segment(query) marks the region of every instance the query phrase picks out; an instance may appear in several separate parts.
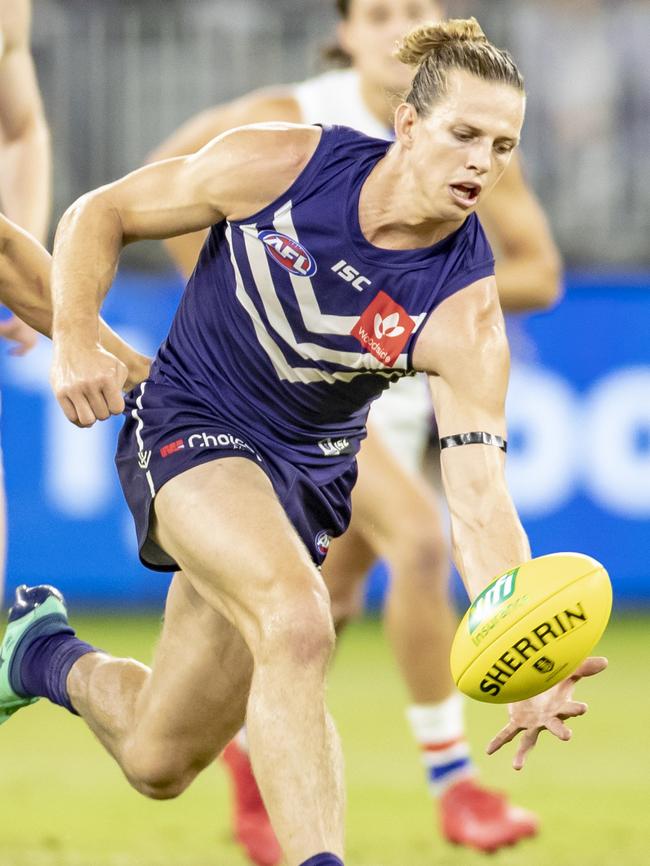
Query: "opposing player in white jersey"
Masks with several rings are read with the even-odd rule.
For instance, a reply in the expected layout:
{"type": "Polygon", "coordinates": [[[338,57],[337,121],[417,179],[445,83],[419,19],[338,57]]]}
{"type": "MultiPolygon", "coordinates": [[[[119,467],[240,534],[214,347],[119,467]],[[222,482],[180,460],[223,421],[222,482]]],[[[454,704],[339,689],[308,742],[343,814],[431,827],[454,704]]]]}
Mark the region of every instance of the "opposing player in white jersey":
{"type": "MultiPolygon", "coordinates": [[[[449,840],[489,852],[536,832],[537,822],[531,814],[510,806],[505,798],[478,785],[465,737],[460,696],[455,692],[447,666],[455,619],[448,598],[448,548],[435,495],[420,477],[420,467],[431,424],[430,402],[424,377],[404,378],[372,405],[368,437],[359,456],[359,478],[353,494],[353,517],[348,533],[332,542],[323,570],[330,591],[335,621],[339,626],[358,611],[362,579],[377,556],[389,562],[392,578],[385,615],[387,631],[411,696],[408,718],[423,755],[430,791],[439,798],[441,830],[449,840]]],[[[432,0],[337,0],[340,17],[338,54],[351,64],[293,86],[261,90],[234,102],[207,110],[183,126],[153,153],[156,160],[196,151],[217,134],[242,124],[279,119],[300,122],[349,125],[377,138],[390,137],[396,99],[410,83],[412,70],[392,57],[395,41],[417,21],[442,16],[440,5],[432,0]]],[[[546,307],[558,297],[559,257],[539,204],[523,180],[519,162],[514,158],[496,190],[478,209],[498,252],[497,270],[501,303],[507,310],[546,307]]],[[[234,832],[255,863],[266,866],[279,862],[281,856],[253,778],[243,733],[223,755],[232,772],[236,802],[234,832]]],[[[186,277],[192,272],[205,235],[201,233],[166,240],[170,253],[186,277]]],[[[362,290],[368,281],[361,271],[342,261],[338,273],[353,289],[362,290]]]]}
{"type": "MultiPolygon", "coordinates": [[[[27,231],[43,244],[46,240],[49,224],[51,160],[48,128],[43,109],[30,48],[31,0],[0,0],[0,210],[0,234],[11,235],[11,227],[7,225],[7,218],[27,231]]],[[[36,332],[6,308],[0,306],[0,336],[14,345],[11,354],[23,355],[36,344],[36,332]]],[[[4,589],[4,567],[6,540],[4,486],[0,478],[0,600],[4,589]]]]}

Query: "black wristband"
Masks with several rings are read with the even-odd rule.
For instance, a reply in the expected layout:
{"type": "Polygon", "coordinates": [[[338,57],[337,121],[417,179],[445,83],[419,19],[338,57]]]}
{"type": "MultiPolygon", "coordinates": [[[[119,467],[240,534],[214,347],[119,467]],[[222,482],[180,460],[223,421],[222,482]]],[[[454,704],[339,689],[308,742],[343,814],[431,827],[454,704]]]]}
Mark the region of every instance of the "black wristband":
{"type": "Polygon", "coordinates": [[[440,446],[441,450],[446,448],[464,445],[478,444],[491,445],[498,447],[505,452],[507,452],[507,442],[501,436],[480,431],[462,433],[440,438],[440,446]]]}

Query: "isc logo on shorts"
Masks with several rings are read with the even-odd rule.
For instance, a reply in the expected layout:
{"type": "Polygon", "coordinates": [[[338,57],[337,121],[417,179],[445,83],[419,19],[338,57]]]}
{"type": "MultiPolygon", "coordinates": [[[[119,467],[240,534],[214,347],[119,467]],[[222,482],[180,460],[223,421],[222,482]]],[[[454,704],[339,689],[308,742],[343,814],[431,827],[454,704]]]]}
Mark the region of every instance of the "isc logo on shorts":
{"type": "Polygon", "coordinates": [[[384,292],[380,291],[355,324],[351,333],[367,351],[387,366],[393,366],[406,344],[415,327],[415,323],[403,307],[398,304],[384,292]]]}
{"type": "Polygon", "coordinates": [[[275,231],[267,230],[259,233],[258,237],[262,242],[270,258],[291,274],[304,277],[310,277],[316,273],[317,269],[316,262],[307,249],[294,239],[275,231]]]}

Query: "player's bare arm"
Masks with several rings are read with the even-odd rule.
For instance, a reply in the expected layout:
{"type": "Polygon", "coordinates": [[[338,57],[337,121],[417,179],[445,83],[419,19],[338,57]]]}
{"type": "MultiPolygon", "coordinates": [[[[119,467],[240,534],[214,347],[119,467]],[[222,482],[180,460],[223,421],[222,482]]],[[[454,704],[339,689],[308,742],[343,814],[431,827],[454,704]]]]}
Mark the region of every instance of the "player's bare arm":
{"type": "MultiPolygon", "coordinates": [[[[414,354],[414,366],[431,374],[430,382],[440,438],[476,431],[482,431],[506,440],[506,428],[504,407],[509,371],[509,352],[495,279],[487,278],[472,285],[441,304],[432,315],[417,343],[414,354]]],[[[530,548],[509,493],[505,479],[505,454],[501,448],[487,444],[445,448],[441,453],[442,476],[450,512],[454,557],[470,597],[474,597],[496,575],[530,558],[530,548]]]]}
{"type": "MultiPolygon", "coordinates": [[[[2,49],[0,55],[0,207],[12,220],[35,236],[40,242],[45,243],[49,225],[51,174],[51,153],[48,128],[43,109],[30,48],[31,0],[0,0],[0,32],[2,36],[2,49]]],[[[14,316],[0,323],[0,337],[14,343],[11,353],[17,355],[26,354],[36,343],[36,332],[18,317],[14,316]]]]}
{"type": "MultiPolygon", "coordinates": [[[[46,336],[51,336],[52,324],[52,305],[50,289],[51,256],[33,237],[0,215],[0,301],[32,328],[46,336]]],[[[105,322],[100,321],[100,341],[103,347],[122,361],[128,369],[126,386],[131,387],[146,378],[150,364],[150,359],[138,352],[121,339],[105,322]]]]}
{"type": "MultiPolygon", "coordinates": [[[[290,92],[281,88],[266,88],[229,103],[208,109],[190,119],[149,155],[148,162],[153,162],[194,153],[201,149],[213,139],[227,131],[245,125],[274,121],[283,121],[291,123],[302,123],[298,104],[290,92]]],[[[166,239],[165,245],[170,255],[184,277],[188,278],[193,270],[206,236],[205,230],[166,239]]]]}
{"type": "Polygon", "coordinates": [[[28,0],[0,0],[0,27],[4,40],[4,52],[0,59],[0,196],[3,211],[8,217],[37,238],[42,243],[46,242],[50,209],[51,164],[49,135],[30,48],[31,4],[28,0]]]}
{"type": "Polygon", "coordinates": [[[216,140],[193,156],[176,158],[148,166],[79,199],[64,215],[57,232],[53,265],[54,353],[52,385],[68,420],[83,427],[123,411],[121,391],[126,372],[122,364],[99,346],[98,324],[100,307],[113,279],[123,245],[144,238],[159,239],[203,229],[226,218],[236,220],[256,212],[286,190],[308,162],[320,139],[320,129],[279,124],[237,130],[216,140]]]}
{"type": "Polygon", "coordinates": [[[561,293],[562,262],[552,235],[548,221],[536,197],[525,181],[519,156],[515,154],[504,174],[479,209],[479,215],[497,252],[497,277],[502,308],[507,311],[539,309],[551,306],[559,300],[561,293]]]}
{"type": "MultiPolygon", "coordinates": [[[[471,444],[445,448],[441,452],[442,477],[450,513],[453,557],[472,600],[494,577],[530,558],[530,547],[510,495],[505,478],[505,455],[499,440],[506,440],[505,403],[509,370],[509,354],[495,279],[491,277],[477,282],[443,302],[432,315],[416,345],[413,361],[415,367],[429,373],[433,400],[441,441],[464,433],[481,432],[492,438],[492,444],[471,444]]],[[[569,740],[570,732],[563,720],[586,713],[587,705],[572,700],[572,688],[581,677],[598,673],[607,665],[604,659],[591,658],[585,661],[572,676],[537,697],[509,705],[510,721],[488,745],[491,754],[522,732],[522,738],[512,766],[522,769],[527,754],[534,746],[541,731],[546,729],[561,740],[569,740]]]]}

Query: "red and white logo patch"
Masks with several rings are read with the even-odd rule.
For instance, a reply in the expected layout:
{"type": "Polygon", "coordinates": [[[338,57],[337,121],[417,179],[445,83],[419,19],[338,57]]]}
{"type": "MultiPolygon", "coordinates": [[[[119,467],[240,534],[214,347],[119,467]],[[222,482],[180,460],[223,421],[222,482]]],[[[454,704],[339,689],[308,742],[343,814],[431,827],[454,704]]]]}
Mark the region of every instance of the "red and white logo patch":
{"type": "Polygon", "coordinates": [[[393,366],[406,344],[415,327],[415,323],[403,307],[398,304],[384,292],[380,291],[358,320],[351,332],[367,351],[387,366],[393,366]]]}

